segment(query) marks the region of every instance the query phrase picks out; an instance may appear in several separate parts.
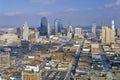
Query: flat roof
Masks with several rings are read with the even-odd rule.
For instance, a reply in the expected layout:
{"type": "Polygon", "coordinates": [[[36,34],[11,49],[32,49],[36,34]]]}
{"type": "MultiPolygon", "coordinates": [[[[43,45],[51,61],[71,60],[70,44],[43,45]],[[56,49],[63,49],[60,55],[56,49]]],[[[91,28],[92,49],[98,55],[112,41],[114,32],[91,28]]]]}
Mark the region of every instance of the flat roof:
{"type": "Polygon", "coordinates": [[[50,70],[44,70],[46,71],[42,72],[42,80],[64,80],[65,76],[66,78],[67,72],[68,71],[62,71],[50,70]]]}

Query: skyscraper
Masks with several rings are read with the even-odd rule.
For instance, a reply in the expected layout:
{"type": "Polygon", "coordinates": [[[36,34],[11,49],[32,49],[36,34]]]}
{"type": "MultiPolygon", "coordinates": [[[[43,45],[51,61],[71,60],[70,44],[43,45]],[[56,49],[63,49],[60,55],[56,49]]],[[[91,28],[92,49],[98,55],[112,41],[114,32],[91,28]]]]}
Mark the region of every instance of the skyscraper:
{"type": "Polygon", "coordinates": [[[69,24],[67,31],[67,36],[70,40],[73,36],[73,27],[70,25],[69,24]]]}
{"type": "Polygon", "coordinates": [[[114,43],[115,41],[115,30],[114,21],[112,19],[112,25],[110,29],[108,26],[104,25],[102,25],[102,43],[107,44],[114,43]]]}
{"type": "Polygon", "coordinates": [[[96,23],[92,24],[92,32],[96,37],[96,24],[94,24],[96,23]]]}
{"type": "Polygon", "coordinates": [[[22,32],[23,31],[19,28],[17,28],[17,32],[18,38],[21,38],[22,32]]]}
{"type": "Polygon", "coordinates": [[[112,20],[112,24],[111,28],[114,30],[115,30],[115,22],[116,21],[112,20]]]}
{"type": "Polygon", "coordinates": [[[23,40],[28,40],[29,30],[29,28],[27,22],[25,22],[23,26],[23,40]]]}
{"type": "Polygon", "coordinates": [[[41,20],[41,21],[40,34],[42,36],[47,36],[48,34],[48,25],[47,18],[46,17],[42,17],[41,20]]]}
{"type": "Polygon", "coordinates": [[[114,20],[112,20],[111,33],[111,42],[114,43],[115,41],[115,24],[114,20]]]}
{"type": "Polygon", "coordinates": [[[35,38],[36,42],[38,42],[39,34],[39,30],[38,32],[37,28],[35,28],[35,38]]]}
{"type": "Polygon", "coordinates": [[[56,19],[54,24],[54,28],[55,32],[54,30],[55,34],[57,33],[60,33],[62,29],[62,25],[60,21],[61,20],[56,19]]]}
{"type": "Polygon", "coordinates": [[[51,34],[50,23],[48,23],[48,32],[47,32],[49,36],[51,34]]]}
{"type": "Polygon", "coordinates": [[[68,31],[68,32],[73,33],[73,27],[70,25],[69,24],[68,31]]]}
{"type": "Polygon", "coordinates": [[[82,29],[80,28],[75,28],[75,36],[80,36],[82,33],[82,29]]]}
{"type": "Polygon", "coordinates": [[[120,37],[120,27],[118,28],[117,29],[117,36],[120,37]]]}
{"type": "Polygon", "coordinates": [[[111,36],[110,32],[111,34],[111,29],[107,26],[103,25],[105,26],[102,26],[102,43],[105,44],[110,44],[111,40],[111,36]]]}

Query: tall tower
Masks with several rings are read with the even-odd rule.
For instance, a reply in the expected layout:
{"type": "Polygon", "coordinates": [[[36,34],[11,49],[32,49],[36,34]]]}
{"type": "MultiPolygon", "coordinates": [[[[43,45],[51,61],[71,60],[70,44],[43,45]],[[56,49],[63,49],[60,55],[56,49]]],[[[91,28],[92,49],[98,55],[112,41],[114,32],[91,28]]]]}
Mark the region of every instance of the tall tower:
{"type": "Polygon", "coordinates": [[[68,31],[69,32],[73,33],[73,27],[70,25],[69,24],[68,31]]]}
{"type": "Polygon", "coordinates": [[[117,36],[120,37],[120,27],[118,28],[117,29],[117,36]]]}
{"type": "Polygon", "coordinates": [[[106,44],[110,44],[111,42],[111,29],[108,27],[106,27],[105,32],[106,32],[105,35],[105,42],[106,44]]]}
{"type": "Polygon", "coordinates": [[[37,28],[35,28],[35,38],[36,42],[38,42],[39,34],[39,30],[38,32],[37,28]]]}
{"type": "Polygon", "coordinates": [[[82,33],[82,29],[80,28],[75,28],[75,36],[80,36],[82,33]]]}
{"type": "Polygon", "coordinates": [[[105,44],[110,44],[111,40],[111,29],[107,26],[102,26],[102,43],[105,44]]]}
{"type": "Polygon", "coordinates": [[[112,20],[112,27],[111,28],[115,30],[115,22],[116,21],[112,20]]]}
{"type": "Polygon", "coordinates": [[[42,36],[47,36],[48,34],[48,25],[47,18],[46,17],[42,17],[41,20],[41,21],[40,34],[42,36]]]}
{"type": "Polygon", "coordinates": [[[50,23],[48,23],[48,33],[47,31],[49,37],[50,33],[51,35],[50,23]]]}
{"type": "Polygon", "coordinates": [[[55,34],[59,32],[60,33],[62,29],[62,25],[60,21],[61,20],[56,19],[54,24],[54,28],[55,32],[54,30],[55,34]]]}
{"type": "Polygon", "coordinates": [[[111,29],[112,27],[111,32],[111,42],[114,43],[115,41],[115,24],[114,20],[112,20],[112,24],[111,29]]]}
{"type": "Polygon", "coordinates": [[[116,42],[115,41],[115,30],[114,21],[112,21],[112,25],[111,28],[105,25],[102,25],[102,43],[104,44],[108,44],[116,42]]]}
{"type": "Polygon", "coordinates": [[[29,29],[27,22],[25,22],[23,26],[23,40],[27,40],[28,41],[29,29]]]}
{"type": "Polygon", "coordinates": [[[96,23],[92,24],[92,32],[96,37],[96,24],[94,24],[96,23]]]}

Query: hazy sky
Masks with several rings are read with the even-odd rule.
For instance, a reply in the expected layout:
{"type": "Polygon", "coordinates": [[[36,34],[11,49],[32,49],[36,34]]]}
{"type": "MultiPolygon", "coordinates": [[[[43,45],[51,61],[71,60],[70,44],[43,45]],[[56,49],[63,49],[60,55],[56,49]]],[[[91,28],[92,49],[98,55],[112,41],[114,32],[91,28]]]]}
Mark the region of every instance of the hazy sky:
{"type": "Polygon", "coordinates": [[[100,24],[104,21],[109,25],[111,25],[111,20],[114,19],[116,23],[117,27],[118,26],[120,25],[120,0],[0,0],[0,26],[8,25],[15,26],[22,26],[25,21],[27,21],[29,25],[38,26],[39,26],[41,21],[41,17],[43,16],[47,17],[47,18],[51,25],[53,25],[54,21],[57,18],[62,20],[63,25],[67,25],[71,24],[72,25],[89,26],[93,23],[95,23],[98,25],[102,25],[100,24]]]}

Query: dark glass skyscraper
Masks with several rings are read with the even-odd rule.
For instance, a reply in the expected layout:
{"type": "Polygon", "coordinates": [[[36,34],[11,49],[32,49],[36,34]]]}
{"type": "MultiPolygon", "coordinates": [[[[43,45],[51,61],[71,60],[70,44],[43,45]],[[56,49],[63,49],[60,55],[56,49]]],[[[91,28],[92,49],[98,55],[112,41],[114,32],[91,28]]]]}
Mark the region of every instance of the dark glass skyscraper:
{"type": "Polygon", "coordinates": [[[47,18],[46,17],[42,17],[41,20],[41,21],[40,34],[42,36],[47,36],[48,35],[47,30],[48,32],[48,25],[47,18]]]}
{"type": "Polygon", "coordinates": [[[59,21],[61,20],[56,19],[54,25],[54,29],[55,31],[53,32],[57,33],[61,33],[62,27],[63,27],[61,22],[59,21]]]}

